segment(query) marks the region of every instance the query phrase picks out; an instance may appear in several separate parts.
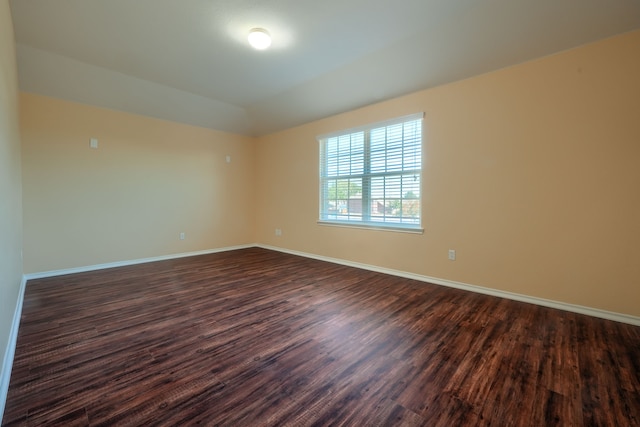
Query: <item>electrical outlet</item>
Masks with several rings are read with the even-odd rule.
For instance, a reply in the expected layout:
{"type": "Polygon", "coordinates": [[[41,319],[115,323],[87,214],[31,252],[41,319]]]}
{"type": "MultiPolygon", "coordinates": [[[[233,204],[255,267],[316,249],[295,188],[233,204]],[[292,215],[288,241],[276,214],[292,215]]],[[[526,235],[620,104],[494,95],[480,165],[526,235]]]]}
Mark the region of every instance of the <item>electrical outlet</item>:
{"type": "Polygon", "coordinates": [[[186,235],[185,232],[181,232],[179,236],[180,240],[185,240],[186,235]]]}
{"type": "Polygon", "coordinates": [[[282,234],[282,230],[278,228],[276,228],[275,231],[275,235],[277,236],[281,236],[282,234]]]}
{"type": "Polygon", "coordinates": [[[448,259],[453,261],[456,260],[456,251],[453,249],[449,249],[448,252],[448,259]]]}

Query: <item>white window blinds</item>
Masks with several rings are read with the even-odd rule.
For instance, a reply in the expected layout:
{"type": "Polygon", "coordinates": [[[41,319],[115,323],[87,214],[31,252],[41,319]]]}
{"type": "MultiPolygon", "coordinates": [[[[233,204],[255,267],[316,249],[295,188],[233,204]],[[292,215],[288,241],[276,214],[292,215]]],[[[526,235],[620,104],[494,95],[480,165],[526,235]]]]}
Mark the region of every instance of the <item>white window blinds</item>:
{"type": "Polygon", "coordinates": [[[319,137],[320,147],[320,222],[392,228],[419,229],[421,225],[422,124],[423,112],[359,128],[344,131],[319,137]]]}

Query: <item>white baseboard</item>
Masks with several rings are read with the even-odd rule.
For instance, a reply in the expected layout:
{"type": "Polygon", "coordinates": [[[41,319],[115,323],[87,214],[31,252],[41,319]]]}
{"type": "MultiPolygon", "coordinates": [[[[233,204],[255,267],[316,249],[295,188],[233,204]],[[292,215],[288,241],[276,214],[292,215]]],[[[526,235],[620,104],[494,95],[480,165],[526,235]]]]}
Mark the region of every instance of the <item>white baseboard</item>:
{"type": "Polygon", "coordinates": [[[363,269],[392,275],[449,287],[508,299],[566,311],[578,313],[609,320],[640,326],[640,317],[583,306],[505,291],[438,278],[432,277],[396,270],[355,262],[303,252],[291,250],[267,245],[257,244],[257,247],[329,262],[363,269]]]}
{"type": "Polygon", "coordinates": [[[70,274],[79,273],[111,268],[127,266],[146,263],[181,258],[193,256],[209,254],[247,248],[257,246],[253,244],[242,245],[197,251],[182,253],[146,258],[100,264],[64,269],[25,274],[27,280],[51,277],[70,274]]]}
{"type": "Polygon", "coordinates": [[[427,276],[355,262],[267,245],[257,244],[248,244],[243,245],[162,256],[94,265],[82,267],[26,274],[26,280],[56,276],[145,263],[220,252],[256,247],[267,249],[363,269],[406,278],[469,291],[562,310],[568,311],[619,322],[640,326],[640,317],[557,301],[521,294],[459,282],[427,276]]]}
{"type": "Polygon", "coordinates": [[[20,286],[8,341],[2,364],[2,370],[0,376],[0,423],[1,425],[4,412],[8,391],[13,363],[17,341],[18,333],[22,310],[25,290],[27,278],[23,275],[20,286]]]}

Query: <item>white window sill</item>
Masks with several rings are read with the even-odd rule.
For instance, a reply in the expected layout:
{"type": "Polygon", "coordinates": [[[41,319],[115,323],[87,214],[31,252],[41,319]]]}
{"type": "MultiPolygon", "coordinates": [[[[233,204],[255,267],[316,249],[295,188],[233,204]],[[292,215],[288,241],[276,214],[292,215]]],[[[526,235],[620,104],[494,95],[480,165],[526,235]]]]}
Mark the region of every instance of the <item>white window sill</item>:
{"type": "Polygon", "coordinates": [[[424,228],[418,227],[395,226],[391,226],[369,223],[362,223],[346,222],[334,221],[318,220],[317,223],[318,225],[339,227],[346,228],[351,228],[368,229],[380,231],[385,231],[406,233],[413,234],[424,234],[424,228]]]}

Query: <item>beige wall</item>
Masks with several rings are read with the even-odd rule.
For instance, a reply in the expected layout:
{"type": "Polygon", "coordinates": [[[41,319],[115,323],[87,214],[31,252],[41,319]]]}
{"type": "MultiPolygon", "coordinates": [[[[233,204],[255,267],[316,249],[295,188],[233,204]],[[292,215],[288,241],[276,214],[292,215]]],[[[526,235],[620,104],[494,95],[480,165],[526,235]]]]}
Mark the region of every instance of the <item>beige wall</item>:
{"type": "MultiPolygon", "coordinates": [[[[1,0],[0,5],[0,359],[5,356],[22,277],[22,262],[21,258],[22,242],[21,182],[20,140],[18,114],[18,88],[13,30],[8,0],[1,0]]],[[[7,371],[1,374],[8,375],[7,371]]]]}
{"type": "Polygon", "coordinates": [[[640,30],[521,65],[417,93],[261,138],[257,145],[256,185],[258,201],[256,223],[256,241],[274,246],[591,307],[640,316],[640,110],[640,30]],[[423,235],[321,226],[316,224],[318,205],[318,145],[316,135],[421,111],[425,111],[423,235]],[[447,261],[447,249],[457,249],[457,261],[447,261]],[[276,227],[284,232],[279,238],[273,234],[276,227]]]}
{"type": "Polygon", "coordinates": [[[253,197],[254,139],[30,94],[21,94],[21,110],[24,204],[25,273],[31,273],[188,252],[252,243],[254,210],[253,197]],[[90,138],[98,138],[98,149],[90,148],[90,138]],[[179,232],[186,232],[186,240],[179,240],[179,232]],[[231,155],[231,163],[226,163],[226,155],[231,155]]]}

